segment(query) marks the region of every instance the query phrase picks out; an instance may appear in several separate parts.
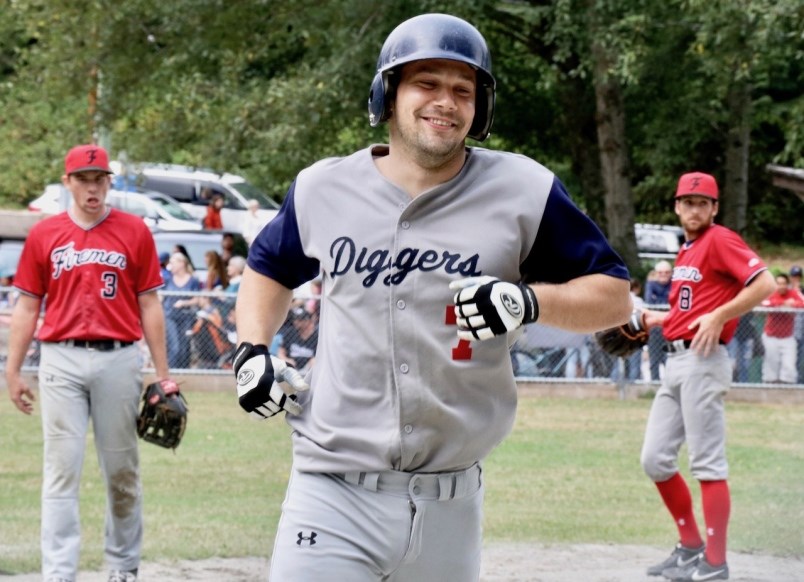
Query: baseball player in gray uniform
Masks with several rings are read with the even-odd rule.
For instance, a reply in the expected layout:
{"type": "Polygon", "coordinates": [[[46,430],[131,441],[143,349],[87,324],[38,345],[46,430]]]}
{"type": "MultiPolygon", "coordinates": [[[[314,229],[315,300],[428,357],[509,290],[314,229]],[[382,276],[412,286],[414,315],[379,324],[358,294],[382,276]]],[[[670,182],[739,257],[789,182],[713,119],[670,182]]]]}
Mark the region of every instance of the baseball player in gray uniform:
{"type": "Polygon", "coordinates": [[[284,411],[292,428],[293,466],[273,550],[270,579],[276,582],[347,580],[351,582],[478,580],[480,568],[483,486],[482,461],[513,427],[517,396],[508,349],[521,325],[536,321],[581,333],[624,323],[632,313],[628,271],[596,225],[573,204],[557,176],[526,156],[465,146],[466,137],[482,141],[489,133],[494,110],[495,86],[487,43],[473,26],[451,15],[427,14],[407,20],[393,30],[383,45],[369,98],[370,124],[389,123],[389,145],[375,145],[346,157],[322,160],[301,172],[290,188],[279,215],[254,239],[236,305],[239,344],[234,359],[240,405],[255,417],[267,418],[284,411]],[[294,288],[320,274],[323,282],[319,341],[315,365],[305,378],[269,353],[267,347],[286,316],[294,288]]]}

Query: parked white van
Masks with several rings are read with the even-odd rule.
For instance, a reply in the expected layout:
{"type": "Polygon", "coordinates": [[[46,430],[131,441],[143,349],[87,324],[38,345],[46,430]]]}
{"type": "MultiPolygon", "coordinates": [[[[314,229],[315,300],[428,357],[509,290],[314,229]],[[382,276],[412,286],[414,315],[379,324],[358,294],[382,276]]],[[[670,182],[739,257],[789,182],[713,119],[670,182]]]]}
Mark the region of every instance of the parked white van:
{"type": "Polygon", "coordinates": [[[116,188],[125,189],[130,181],[139,186],[164,193],[174,199],[201,223],[206,214],[209,198],[216,194],[221,194],[225,201],[221,213],[223,228],[226,232],[242,233],[244,222],[248,212],[248,200],[255,199],[259,204],[258,214],[266,223],[278,213],[279,205],[264,192],[241,177],[236,175],[179,165],[143,163],[128,163],[125,167],[117,160],[110,164],[115,173],[116,188]]]}

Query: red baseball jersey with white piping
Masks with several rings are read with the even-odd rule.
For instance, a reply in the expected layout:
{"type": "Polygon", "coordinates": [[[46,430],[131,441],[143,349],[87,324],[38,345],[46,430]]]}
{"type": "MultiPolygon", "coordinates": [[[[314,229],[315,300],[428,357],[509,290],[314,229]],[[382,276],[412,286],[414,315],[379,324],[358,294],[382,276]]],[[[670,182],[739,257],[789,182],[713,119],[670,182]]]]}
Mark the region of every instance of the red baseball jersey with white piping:
{"type": "MultiPolygon", "coordinates": [[[[738,234],[720,225],[712,225],[701,236],[684,244],[678,254],[673,271],[669,301],[671,308],[663,326],[663,336],[669,340],[692,340],[698,328],[687,329],[697,318],[712,311],[733,298],[761,272],[767,269],[766,265],[738,234]]],[[[736,317],[725,324],[720,338],[725,344],[733,337],[737,324],[736,317]]]]}
{"type": "MultiPolygon", "coordinates": [[[[797,314],[794,312],[772,312],[767,314],[765,325],[763,330],[765,334],[771,337],[782,338],[787,338],[794,335],[795,321],[797,314]]],[[[781,307],[804,308],[804,296],[796,289],[789,289],[784,295],[780,294],[778,290],[773,293],[760,304],[764,307],[781,307]]]]}
{"type": "Polygon", "coordinates": [[[163,284],[153,236],[141,218],[111,208],[108,213],[94,225],[85,228],[75,223],[67,211],[39,222],[31,230],[23,249],[14,283],[21,293],[45,299],[46,309],[43,323],[37,337],[42,341],[59,341],[67,339],[114,339],[124,341],[137,341],[142,335],[138,295],[161,288],[163,284]]]}

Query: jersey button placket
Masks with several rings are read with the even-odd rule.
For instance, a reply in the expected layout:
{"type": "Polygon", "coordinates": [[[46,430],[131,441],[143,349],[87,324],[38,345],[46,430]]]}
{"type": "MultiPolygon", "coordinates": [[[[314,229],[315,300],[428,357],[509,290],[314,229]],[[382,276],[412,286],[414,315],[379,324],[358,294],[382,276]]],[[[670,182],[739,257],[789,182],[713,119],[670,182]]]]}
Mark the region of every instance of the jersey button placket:
{"type": "MultiPolygon", "coordinates": [[[[412,356],[409,350],[409,344],[406,340],[411,333],[413,304],[407,303],[413,298],[407,295],[411,290],[411,279],[406,279],[401,285],[391,285],[391,294],[392,316],[395,321],[395,327],[399,333],[393,340],[397,357],[396,362],[399,375],[398,383],[406,388],[400,388],[400,414],[403,463],[411,460],[420,447],[414,434],[414,426],[410,421],[417,416],[417,387],[411,386],[409,382],[416,382],[415,373],[408,362],[412,356]]],[[[394,252],[398,253],[401,249],[409,247],[405,242],[412,232],[412,222],[405,217],[409,212],[410,204],[399,203],[399,208],[401,212],[396,225],[394,252]]]]}

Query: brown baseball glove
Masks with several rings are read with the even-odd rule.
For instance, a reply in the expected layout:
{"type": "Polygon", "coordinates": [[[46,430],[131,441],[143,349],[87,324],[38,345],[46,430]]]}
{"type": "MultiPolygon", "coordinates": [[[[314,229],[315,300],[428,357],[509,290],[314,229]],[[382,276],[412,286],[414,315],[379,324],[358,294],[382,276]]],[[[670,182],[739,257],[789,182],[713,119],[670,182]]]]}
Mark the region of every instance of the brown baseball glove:
{"type": "Polygon", "coordinates": [[[177,385],[173,380],[164,380],[154,382],[145,386],[142,396],[142,406],[137,422],[137,434],[146,441],[163,447],[175,449],[179,445],[186,427],[188,406],[177,385]]]}
{"type": "Polygon", "coordinates": [[[604,330],[596,333],[595,338],[601,349],[608,354],[618,357],[626,357],[641,349],[648,343],[648,332],[645,323],[643,310],[635,309],[628,322],[620,326],[604,330]]]}

